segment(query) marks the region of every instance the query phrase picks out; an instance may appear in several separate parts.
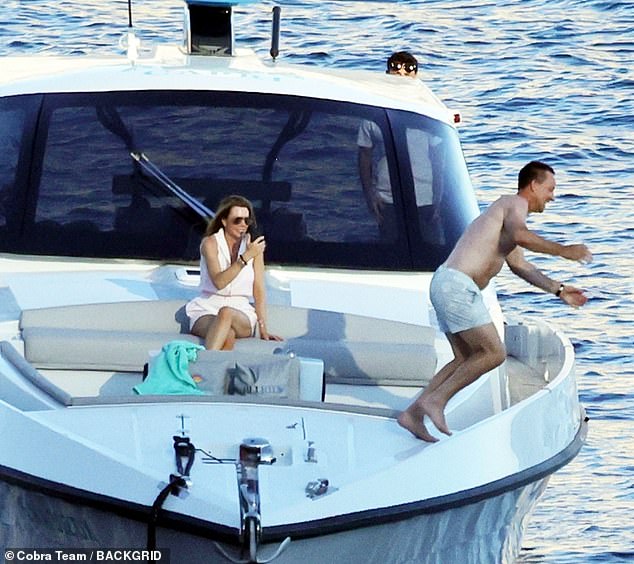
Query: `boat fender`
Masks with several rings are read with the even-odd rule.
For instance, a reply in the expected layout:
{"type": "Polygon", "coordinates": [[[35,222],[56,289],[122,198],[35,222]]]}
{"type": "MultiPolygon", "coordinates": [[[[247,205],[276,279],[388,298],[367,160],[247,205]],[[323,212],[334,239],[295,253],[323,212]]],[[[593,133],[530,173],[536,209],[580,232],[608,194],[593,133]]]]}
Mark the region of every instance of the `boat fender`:
{"type": "Polygon", "coordinates": [[[275,61],[279,54],[280,21],[280,16],[281,8],[278,6],[274,6],[272,10],[273,17],[272,20],[272,32],[270,54],[273,60],[275,61]]]}

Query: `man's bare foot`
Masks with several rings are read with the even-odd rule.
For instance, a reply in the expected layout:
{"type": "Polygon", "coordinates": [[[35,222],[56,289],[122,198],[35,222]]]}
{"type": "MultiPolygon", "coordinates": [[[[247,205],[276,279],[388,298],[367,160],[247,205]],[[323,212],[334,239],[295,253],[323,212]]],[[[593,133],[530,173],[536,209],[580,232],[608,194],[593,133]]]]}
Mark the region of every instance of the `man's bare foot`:
{"type": "Polygon", "coordinates": [[[434,425],[438,430],[447,435],[451,435],[452,434],[446,422],[444,414],[444,406],[434,401],[432,396],[431,400],[429,396],[420,399],[420,408],[427,414],[434,425]]]}
{"type": "Polygon", "coordinates": [[[418,438],[431,443],[437,442],[439,439],[429,433],[423,422],[423,418],[424,414],[422,414],[418,417],[406,410],[399,415],[397,420],[400,426],[411,432],[413,434],[418,438]]]}

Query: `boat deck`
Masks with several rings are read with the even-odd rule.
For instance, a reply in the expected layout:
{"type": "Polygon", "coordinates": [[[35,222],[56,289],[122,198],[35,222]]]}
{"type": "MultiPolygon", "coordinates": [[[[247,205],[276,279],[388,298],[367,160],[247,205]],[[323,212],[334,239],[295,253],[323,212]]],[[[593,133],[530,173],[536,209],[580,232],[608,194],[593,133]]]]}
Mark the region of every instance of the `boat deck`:
{"type": "MultiPolygon", "coordinates": [[[[129,372],[83,371],[61,370],[39,370],[45,377],[72,397],[91,398],[102,398],[105,403],[114,398],[120,399],[132,395],[132,387],[142,382],[142,374],[129,372]]],[[[325,400],[327,403],[346,404],[400,410],[404,409],[421,390],[423,386],[365,386],[338,384],[327,384],[325,400]]],[[[547,381],[544,374],[513,357],[507,357],[508,386],[510,405],[514,405],[543,388],[547,381]]]]}

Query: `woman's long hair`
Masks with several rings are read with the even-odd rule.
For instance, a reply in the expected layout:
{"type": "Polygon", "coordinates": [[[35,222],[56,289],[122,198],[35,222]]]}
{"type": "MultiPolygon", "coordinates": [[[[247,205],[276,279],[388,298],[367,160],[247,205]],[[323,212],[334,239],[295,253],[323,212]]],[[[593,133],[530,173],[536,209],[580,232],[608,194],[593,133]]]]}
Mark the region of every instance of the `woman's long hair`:
{"type": "Polygon", "coordinates": [[[219,231],[223,226],[222,220],[228,217],[232,207],[243,207],[249,209],[249,216],[252,226],[256,226],[256,218],[252,203],[247,199],[239,195],[231,195],[222,199],[216,211],[216,215],[209,223],[205,232],[205,236],[209,236],[219,231]]]}

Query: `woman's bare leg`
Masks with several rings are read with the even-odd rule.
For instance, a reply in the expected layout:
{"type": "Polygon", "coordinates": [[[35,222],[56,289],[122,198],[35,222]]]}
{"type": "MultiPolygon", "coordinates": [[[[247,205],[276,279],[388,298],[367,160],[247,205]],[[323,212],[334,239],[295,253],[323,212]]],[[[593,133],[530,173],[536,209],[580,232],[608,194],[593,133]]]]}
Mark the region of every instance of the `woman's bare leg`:
{"type": "Polygon", "coordinates": [[[232,348],[236,338],[242,338],[251,336],[251,327],[248,319],[245,314],[235,309],[227,307],[221,308],[216,316],[210,315],[204,316],[197,320],[192,329],[192,334],[196,335],[204,339],[205,348],[211,350],[221,350],[227,345],[232,348]]]}
{"type": "Polygon", "coordinates": [[[234,330],[232,329],[231,328],[221,350],[229,351],[234,349],[236,340],[236,335],[234,330]]]}

